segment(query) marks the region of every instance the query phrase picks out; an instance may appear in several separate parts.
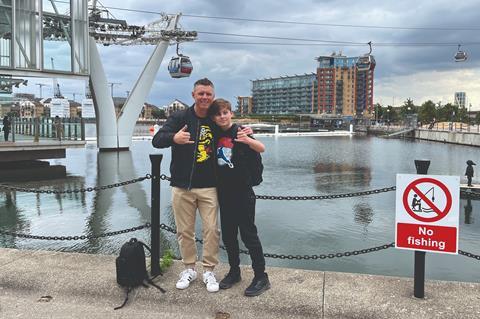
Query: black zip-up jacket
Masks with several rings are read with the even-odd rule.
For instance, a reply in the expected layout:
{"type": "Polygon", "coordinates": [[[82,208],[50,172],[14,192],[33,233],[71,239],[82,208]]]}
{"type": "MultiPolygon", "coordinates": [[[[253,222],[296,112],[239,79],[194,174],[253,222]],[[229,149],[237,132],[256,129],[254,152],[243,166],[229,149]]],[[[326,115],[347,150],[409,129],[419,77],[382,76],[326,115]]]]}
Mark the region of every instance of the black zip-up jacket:
{"type": "MultiPolygon", "coordinates": [[[[195,115],[194,106],[188,108],[174,113],[168,118],[166,122],[153,137],[152,144],[155,148],[164,148],[171,147],[172,156],[170,166],[171,179],[170,184],[172,186],[189,189],[192,189],[192,178],[196,163],[196,150],[198,149],[199,129],[199,125],[200,119],[195,115]],[[187,124],[187,129],[190,134],[191,138],[194,138],[195,143],[179,145],[173,142],[174,135],[187,124]]],[[[216,155],[213,151],[214,160],[216,163],[216,155]]],[[[213,127],[212,122],[209,126],[213,127]]]]}

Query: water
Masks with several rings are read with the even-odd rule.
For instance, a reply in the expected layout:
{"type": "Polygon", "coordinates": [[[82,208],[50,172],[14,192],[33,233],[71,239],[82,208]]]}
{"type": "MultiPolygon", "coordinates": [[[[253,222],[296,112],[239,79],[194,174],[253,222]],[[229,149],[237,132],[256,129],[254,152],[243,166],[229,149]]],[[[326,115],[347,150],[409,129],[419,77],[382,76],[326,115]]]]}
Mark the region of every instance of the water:
{"type": "MultiPolygon", "coordinates": [[[[321,195],[354,192],[394,186],[396,173],[415,173],[413,159],[432,159],[428,174],[463,176],[466,159],[478,160],[478,148],[427,142],[394,140],[365,137],[258,137],[268,148],[263,157],[265,167],[263,183],[255,189],[257,194],[270,195],[321,195]]],[[[340,199],[309,201],[276,201],[258,200],[256,221],[265,252],[281,254],[305,255],[343,252],[381,245],[394,241],[395,191],[368,196],[340,199]]],[[[150,181],[99,192],[61,196],[13,192],[0,194],[0,227],[4,230],[41,235],[76,235],[95,234],[138,226],[150,220],[150,181]]],[[[142,176],[150,172],[149,154],[156,153],[164,154],[161,171],[169,176],[170,151],[153,149],[149,141],[135,141],[129,152],[111,153],[98,153],[95,144],[87,144],[86,149],[68,149],[66,159],[52,160],[53,164],[67,165],[68,178],[58,180],[27,183],[29,187],[68,189],[109,184],[142,176]]],[[[413,252],[391,248],[383,251],[358,256],[310,261],[267,259],[267,266],[279,266],[297,268],[413,277],[413,252]]],[[[149,230],[94,240],[76,241],[40,241],[0,236],[0,246],[24,249],[45,249],[94,253],[116,254],[122,243],[133,236],[149,241],[149,230]]],[[[480,282],[478,261],[468,257],[428,253],[426,260],[426,278],[433,279],[480,282]]],[[[472,211],[465,213],[466,200],[460,200],[460,249],[479,254],[480,226],[480,201],[471,201],[472,211]]],[[[167,182],[161,182],[161,222],[173,225],[170,203],[170,188],[167,182]]],[[[174,236],[162,231],[162,245],[178,251],[174,236]]],[[[242,263],[249,264],[249,256],[242,256],[242,263]]],[[[226,262],[226,254],[221,250],[221,261],[226,262]]]]}

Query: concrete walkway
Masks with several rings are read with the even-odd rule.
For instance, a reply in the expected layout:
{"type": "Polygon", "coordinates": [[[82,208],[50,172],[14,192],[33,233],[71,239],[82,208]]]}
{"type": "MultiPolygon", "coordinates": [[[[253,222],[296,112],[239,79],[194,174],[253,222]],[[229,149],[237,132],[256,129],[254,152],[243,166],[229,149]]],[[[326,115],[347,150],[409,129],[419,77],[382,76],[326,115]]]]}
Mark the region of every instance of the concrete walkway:
{"type": "MultiPolygon", "coordinates": [[[[182,270],[181,262],[176,262],[163,277],[155,281],[168,291],[163,295],[155,288],[138,288],[130,296],[130,300],[124,308],[114,311],[114,307],[122,303],[125,293],[117,286],[115,276],[115,256],[6,249],[0,249],[0,318],[215,318],[276,318],[416,318],[480,318],[480,284],[452,282],[428,281],[425,288],[426,298],[421,301],[413,297],[413,279],[406,278],[275,268],[268,268],[272,288],[259,297],[247,298],[241,293],[248,285],[253,275],[249,268],[242,269],[243,281],[231,289],[214,293],[207,293],[203,283],[198,279],[186,290],[180,291],[175,288],[178,273],[182,270]]],[[[217,269],[218,278],[227,271],[227,265],[220,265],[217,269]]]]}

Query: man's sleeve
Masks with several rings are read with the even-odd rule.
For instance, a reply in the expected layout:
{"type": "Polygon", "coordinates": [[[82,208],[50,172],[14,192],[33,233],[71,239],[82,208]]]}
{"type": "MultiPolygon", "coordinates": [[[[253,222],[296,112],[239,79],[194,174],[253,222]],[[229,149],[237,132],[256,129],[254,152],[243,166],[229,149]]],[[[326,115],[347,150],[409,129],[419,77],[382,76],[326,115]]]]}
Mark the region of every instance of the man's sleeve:
{"type": "Polygon", "coordinates": [[[152,145],[156,148],[166,148],[171,146],[174,144],[173,139],[174,135],[177,133],[180,128],[179,126],[181,115],[176,113],[170,116],[162,127],[158,131],[155,135],[152,140],[152,145]]]}

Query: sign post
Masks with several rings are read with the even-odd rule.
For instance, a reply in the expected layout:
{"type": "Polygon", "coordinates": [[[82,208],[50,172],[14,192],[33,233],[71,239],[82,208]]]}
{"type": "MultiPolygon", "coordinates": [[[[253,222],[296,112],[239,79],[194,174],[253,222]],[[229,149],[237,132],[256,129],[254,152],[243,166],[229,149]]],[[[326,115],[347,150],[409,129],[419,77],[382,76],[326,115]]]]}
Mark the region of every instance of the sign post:
{"type": "Polygon", "coordinates": [[[418,175],[402,174],[397,174],[396,215],[396,248],[415,250],[414,283],[414,296],[418,298],[424,298],[425,260],[425,252],[457,254],[458,250],[459,196],[459,176],[419,175],[427,173],[429,161],[415,161],[418,175]]]}

